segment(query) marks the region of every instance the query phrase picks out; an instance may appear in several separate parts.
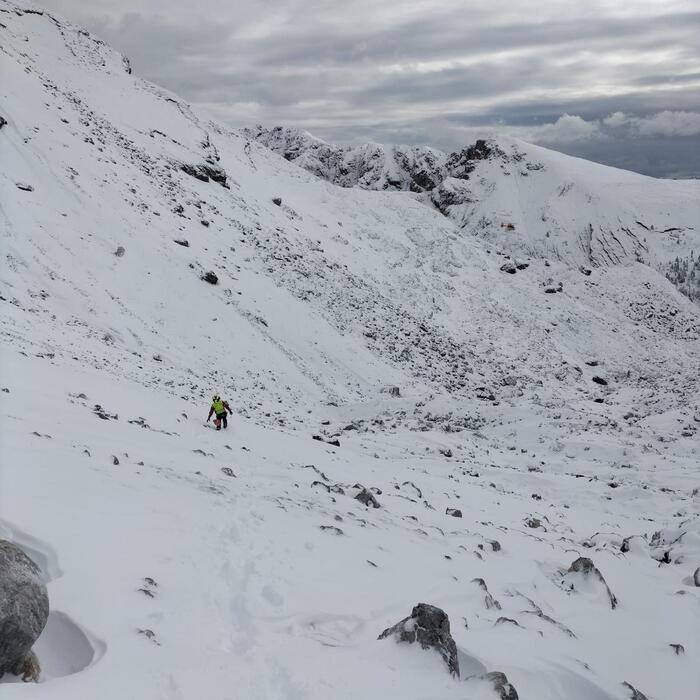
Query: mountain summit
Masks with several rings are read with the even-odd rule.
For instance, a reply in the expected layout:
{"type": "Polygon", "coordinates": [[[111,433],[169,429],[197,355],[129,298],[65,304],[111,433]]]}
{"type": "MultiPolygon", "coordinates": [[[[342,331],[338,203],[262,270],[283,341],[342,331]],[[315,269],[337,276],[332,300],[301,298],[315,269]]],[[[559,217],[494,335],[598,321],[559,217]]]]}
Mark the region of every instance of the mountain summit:
{"type": "Polygon", "coordinates": [[[341,186],[375,190],[411,191],[454,221],[458,228],[500,247],[512,254],[547,257],[595,267],[640,261],[666,273],[689,297],[700,300],[700,182],[695,180],[677,181],[656,179],[593,163],[509,138],[481,139],[469,146],[449,154],[422,146],[385,146],[374,144],[355,146],[334,146],[297,129],[281,127],[266,128],[258,126],[243,133],[317,176],[341,186]],[[678,268],[685,268],[686,274],[678,275],[678,268]]]}

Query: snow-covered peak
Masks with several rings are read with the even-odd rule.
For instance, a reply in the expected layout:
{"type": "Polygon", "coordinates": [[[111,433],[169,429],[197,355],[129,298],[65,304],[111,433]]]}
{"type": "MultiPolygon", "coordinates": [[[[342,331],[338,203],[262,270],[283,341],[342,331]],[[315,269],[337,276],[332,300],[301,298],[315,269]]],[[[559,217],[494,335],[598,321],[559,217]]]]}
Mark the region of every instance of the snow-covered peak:
{"type": "Polygon", "coordinates": [[[363,146],[333,146],[292,128],[261,129],[246,130],[247,135],[317,176],[341,186],[380,190],[406,190],[427,194],[429,202],[464,230],[516,255],[561,259],[573,265],[602,266],[640,261],[664,272],[691,298],[700,298],[700,271],[694,255],[700,248],[700,181],[660,180],[579,159],[507,137],[477,139],[473,144],[449,154],[425,147],[367,145],[363,146]],[[674,272],[674,265],[696,272],[694,278],[674,272]]]}
{"type": "Polygon", "coordinates": [[[431,190],[445,177],[445,155],[438,150],[419,146],[387,146],[371,143],[354,146],[340,146],[327,143],[302,130],[288,127],[265,128],[259,126],[242,130],[244,134],[317,176],[344,187],[359,187],[363,189],[423,192],[431,190]]]}

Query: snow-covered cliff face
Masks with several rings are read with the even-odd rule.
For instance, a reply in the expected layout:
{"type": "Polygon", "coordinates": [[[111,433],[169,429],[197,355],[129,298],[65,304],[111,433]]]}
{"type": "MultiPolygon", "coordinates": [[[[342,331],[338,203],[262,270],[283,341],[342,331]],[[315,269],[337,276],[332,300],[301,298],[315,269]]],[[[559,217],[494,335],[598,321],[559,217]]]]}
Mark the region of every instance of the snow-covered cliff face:
{"type": "Polygon", "coordinates": [[[693,576],[700,555],[697,493],[700,312],[657,271],[626,252],[624,265],[579,266],[603,253],[595,229],[638,202],[650,252],[662,257],[668,236],[683,251],[693,232],[671,232],[654,248],[651,231],[691,225],[680,216],[688,183],[657,183],[513,143],[484,144],[453,157],[415,148],[359,159],[338,158],[335,166],[350,185],[380,177],[402,186],[342,188],[302,170],[245,134],[206,120],[176,96],[131,74],[126,60],[86,32],[36,9],[0,0],[0,442],[0,537],[18,542],[42,568],[52,605],[48,625],[37,646],[43,682],[29,688],[2,682],[2,698],[105,698],[418,698],[496,700],[489,671],[504,671],[523,699],[626,700],[630,685],[660,699],[697,697],[698,598],[693,576]],[[450,676],[438,654],[377,637],[423,601],[448,613],[462,676],[450,676]],[[235,412],[226,434],[203,426],[214,391],[229,399],[235,412]],[[618,602],[615,608],[597,576],[568,568],[580,555],[592,557],[618,602]],[[565,217],[594,224],[590,256],[585,256],[565,217]],[[524,225],[539,220],[547,188],[549,238],[524,225]],[[379,509],[361,491],[371,487],[379,509]]]}
{"type": "Polygon", "coordinates": [[[421,192],[429,192],[445,179],[447,173],[445,154],[438,150],[420,146],[385,146],[378,144],[367,144],[360,146],[346,147],[329,144],[302,130],[284,127],[268,128],[258,126],[244,129],[243,133],[249,138],[258,142],[317,176],[343,187],[360,187],[364,189],[421,192]]]}
{"type": "Polygon", "coordinates": [[[700,248],[700,182],[659,180],[581,160],[508,138],[478,140],[467,148],[448,154],[430,148],[380,145],[340,146],[330,145],[300,130],[280,127],[269,129],[258,127],[246,130],[247,135],[314,174],[340,186],[379,190],[405,190],[427,194],[432,205],[455,222],[461,231],[476,235],[512,254],[553,258],[573,264],[596,267],[639,261],[663,271],[691,298],[700,297],[700,272],[694,262],[700,248]]]}

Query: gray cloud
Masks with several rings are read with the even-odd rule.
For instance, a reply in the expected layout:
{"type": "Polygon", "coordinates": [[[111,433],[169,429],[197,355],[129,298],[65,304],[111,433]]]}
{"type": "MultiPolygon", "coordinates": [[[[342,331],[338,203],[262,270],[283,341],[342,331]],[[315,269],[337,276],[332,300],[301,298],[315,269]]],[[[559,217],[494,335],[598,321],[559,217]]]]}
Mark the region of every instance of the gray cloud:
{"type": "Polygon", "coordinates": [[[269,0],[265,2],[209,0],[204,11],[181,0],[43,0],[49,6],[83,24],[129,56],[136,72],[174,91],[235,127],[257,121],[304,127],[324,138],[342,141],[368,140],[430,144],[451,150],[485,129],[518,135],[556,148],[656,175],[700,174],[700,148],[690,149],[686,139],[700,138],[694,126],[700,110],[700,15],[696,0],[666,0],[662,5],[644,0],[592,0],[578,8],[550,0],[484,0],[428,2],[424,0],[349,0],[341,4],[314,0],[269,0]],[[605,123],[615,113],[624,114],[624,124],[605,123]]]}

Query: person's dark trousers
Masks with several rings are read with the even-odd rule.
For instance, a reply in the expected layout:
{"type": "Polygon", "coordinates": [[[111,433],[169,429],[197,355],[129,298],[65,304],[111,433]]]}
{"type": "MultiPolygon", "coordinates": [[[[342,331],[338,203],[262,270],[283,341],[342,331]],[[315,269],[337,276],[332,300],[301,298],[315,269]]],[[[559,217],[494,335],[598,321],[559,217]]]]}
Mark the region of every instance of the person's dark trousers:
{"type": "Polygon", "coordinates": [[[223,428],[227,428],[227,413],[220,414],[222,415],[217,414],[217,418],[221,420],[223,428]]]}

